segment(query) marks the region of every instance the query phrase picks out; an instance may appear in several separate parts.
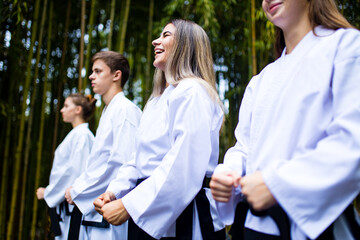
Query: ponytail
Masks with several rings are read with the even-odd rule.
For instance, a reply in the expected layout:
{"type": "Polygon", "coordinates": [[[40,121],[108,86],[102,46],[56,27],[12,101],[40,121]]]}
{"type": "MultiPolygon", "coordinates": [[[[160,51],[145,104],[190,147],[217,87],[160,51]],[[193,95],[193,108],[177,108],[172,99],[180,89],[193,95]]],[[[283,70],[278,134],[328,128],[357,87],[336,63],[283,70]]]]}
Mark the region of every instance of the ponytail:
{"type": "Polygon", "coordinates": [[[85,121],[88,121],[92,116],[95,111],[96,106],[96,102],[97,100],[90,95],[91,94],[84,96],[84,95],[79,93],[75,93],[68,96],[72,98],[74,104],[78,106],[81,106],[82,110],[82,116],[85,121]]]}

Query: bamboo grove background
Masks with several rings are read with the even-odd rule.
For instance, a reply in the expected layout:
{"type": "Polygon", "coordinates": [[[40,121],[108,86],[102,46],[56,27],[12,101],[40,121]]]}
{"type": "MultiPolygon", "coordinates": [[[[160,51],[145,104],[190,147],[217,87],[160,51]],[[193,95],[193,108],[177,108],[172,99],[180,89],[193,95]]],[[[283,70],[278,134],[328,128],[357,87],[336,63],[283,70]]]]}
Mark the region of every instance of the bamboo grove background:
{"type": "MultiPolygon", "coordinates": [[[[227,109],[225,126],[222,131],[220,161],[227,148],[234,144],[235,140],[233,133],[237,123],[238,112],[244,90],[250,78],[257,73],[268,63],[274,60],[273,40],[274,28],[267,20],[261,8],[261,1],[247,0],[92,0],[0,0],[0,160],[1,172],[0,239],[51,239],[46,205],[44,201],[37,201],[35,193],[37,187],[47,185],[55,148],[70,130],[71,126],[62,122],[59,111],[67,95],[74,92],[92,93],[88,78],[91,68],[91,57],[95,52],[105,49],[117,51],[125,55],[129,59],[131,70],[130,79],[125,88],[125,95],[142,108],[151,93],[153,71],[153,48],[150,42],[159,35],[165,23],[174,18],[184,18],[192,20],[204,27],[211,40],[219,93],[227,109]]],[[[341,0],[337,2],[342,12],[355,27],[360,28],[360,0],[341,0]]],[[[94,133],[101,113],[101,102],[99,96],[94,96],[99,99],[96,113],[89,125],[94,133]]]]}

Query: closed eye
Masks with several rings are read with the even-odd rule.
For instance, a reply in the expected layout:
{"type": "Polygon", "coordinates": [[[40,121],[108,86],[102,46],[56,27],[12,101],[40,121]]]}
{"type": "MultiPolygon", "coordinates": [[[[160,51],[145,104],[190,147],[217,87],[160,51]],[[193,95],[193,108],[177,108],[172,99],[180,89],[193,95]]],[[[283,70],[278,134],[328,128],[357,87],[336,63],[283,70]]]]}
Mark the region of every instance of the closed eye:
{"type": "Polygon", "coordinates": [[[163,33],[163,36],[164,38],[173,34],[169,31],[167,31],[163,33]]]}

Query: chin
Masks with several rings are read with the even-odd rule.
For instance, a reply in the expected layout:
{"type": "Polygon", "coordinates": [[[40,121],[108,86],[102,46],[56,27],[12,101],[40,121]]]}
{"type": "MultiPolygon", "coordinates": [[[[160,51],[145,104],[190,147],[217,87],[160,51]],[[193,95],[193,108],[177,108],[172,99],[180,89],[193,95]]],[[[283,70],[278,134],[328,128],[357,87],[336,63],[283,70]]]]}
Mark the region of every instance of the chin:
{"type": "Polygon", "coordinates": [[[158,62],[154,61],[153,66],[163,71],[165,70],[165,68],[164,64],[163,64],[160,62],[158,62]]]}

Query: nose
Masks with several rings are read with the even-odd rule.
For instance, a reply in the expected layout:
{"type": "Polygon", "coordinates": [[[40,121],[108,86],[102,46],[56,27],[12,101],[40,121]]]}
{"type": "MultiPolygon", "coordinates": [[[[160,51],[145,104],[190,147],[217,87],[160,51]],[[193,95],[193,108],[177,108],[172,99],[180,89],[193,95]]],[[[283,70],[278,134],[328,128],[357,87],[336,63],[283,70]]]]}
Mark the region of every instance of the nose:
{"type": "Polygon", "coordinates": [[[159,38],[156,39],[152,41],[152,45],[155,47],[160,44],[159,42],[159,38]]]}
{"type": "Polygon", "coordinates": [[[89,77],[90,80],[93,80],[94,78],[93,74],[94,76],[94,72],[93,71],[89,77]]]}
{"type": "Polygon", "coordinates": [[[64,107],[62,108],[61,108],[60,112],[62,113],[64,111],[64,107]]]}

